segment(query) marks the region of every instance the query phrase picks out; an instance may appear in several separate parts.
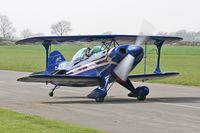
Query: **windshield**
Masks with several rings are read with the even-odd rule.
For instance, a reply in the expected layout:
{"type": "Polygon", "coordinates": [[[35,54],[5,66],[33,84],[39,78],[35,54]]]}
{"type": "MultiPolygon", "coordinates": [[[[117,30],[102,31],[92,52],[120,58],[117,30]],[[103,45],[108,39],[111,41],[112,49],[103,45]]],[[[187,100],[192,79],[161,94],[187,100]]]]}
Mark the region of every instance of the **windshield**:
{"type": "MultiPolygon", "coordinates": [[[[86,60],[88,57],[86,55],[87,48],[82,48],[73,56],[72,61],[79,61],[86,60]]],[[[98,53],[105,50],[102,46],[97,46],[93,47],[90,51],[90,56],[94,54],[98,53]]]]}
{"type": "Polygon", "coordinates": [[[72,61],[74,61],[83,60],[84,56],[86,53],[86,48],[83,48],[81,49],[73,56],[72,61]]]}
{"type": "Polygon", "coordinates": [[[97,45],[99,46],[96,46],[92,48],[90,53],[91,53],[92,56],[94,54],[105,50],[105,48],[102,48],[104,47],[97,45]]]}

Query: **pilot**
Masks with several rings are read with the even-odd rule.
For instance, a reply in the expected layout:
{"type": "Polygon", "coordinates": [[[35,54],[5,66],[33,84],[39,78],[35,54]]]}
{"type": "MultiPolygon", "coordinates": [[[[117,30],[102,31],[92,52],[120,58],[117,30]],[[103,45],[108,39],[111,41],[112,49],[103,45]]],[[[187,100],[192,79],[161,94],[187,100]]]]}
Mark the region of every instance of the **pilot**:
{"type": "Polygon", "coordinates": [[[88,58],[92,55],[90,55],[91,48],[88,47],[86,50],[85,56],[88,58]]]}

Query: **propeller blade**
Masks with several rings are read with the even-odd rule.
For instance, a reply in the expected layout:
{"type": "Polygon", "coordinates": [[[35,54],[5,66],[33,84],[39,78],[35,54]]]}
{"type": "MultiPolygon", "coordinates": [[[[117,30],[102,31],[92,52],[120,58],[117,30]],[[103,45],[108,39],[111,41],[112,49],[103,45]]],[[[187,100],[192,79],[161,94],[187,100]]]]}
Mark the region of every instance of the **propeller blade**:
{"type": "Polygon", "coordinates": [[[147,41],[148,37],[146,36],[138,36],[136,40],[135,45],[140,45],[145,42],[146,39],[147,41]]]}
{"type": "Polygon", "coordinates": [[[117,66],[114,70],[114,72],[121,80],[126,81],[129,73],[131,71],[133,64],[135,58],[131,55],[129,53],[117,66]]]}
{"type": "Polygon", "coordinates": [[[154,29],[156,29],[151,23],[144,19],[143,19],[142,23],[140,27],[139,35],[140,35],[142,36],[138,36],[136,40],[135,45],[140,45],[145,42],[146,39],[147,41],[148,37],[145,35],[153,35],[151,34],[155,33],[156,30],[154,29]]]}

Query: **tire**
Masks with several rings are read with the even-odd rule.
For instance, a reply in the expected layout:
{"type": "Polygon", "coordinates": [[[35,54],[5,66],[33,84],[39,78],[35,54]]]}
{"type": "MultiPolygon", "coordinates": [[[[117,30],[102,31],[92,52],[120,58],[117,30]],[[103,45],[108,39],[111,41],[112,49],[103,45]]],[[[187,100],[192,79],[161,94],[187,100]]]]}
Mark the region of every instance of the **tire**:
{"type": "Polygon", "coordinates": [[[137,99],[139,101],[145,101],[146,100],[146,96],[138,96],[137,99]]]}
{"type": "Polygon", "coordinates": [[[49,96],[52,97],[53,97],[54,93],[53,92],[49,92],[49,96]]]}
{"type": "Polygon", "coordinates": [[[95,101],[98,102],[103,102],[104,100],[104,98],[96,98],[95,101]]]}

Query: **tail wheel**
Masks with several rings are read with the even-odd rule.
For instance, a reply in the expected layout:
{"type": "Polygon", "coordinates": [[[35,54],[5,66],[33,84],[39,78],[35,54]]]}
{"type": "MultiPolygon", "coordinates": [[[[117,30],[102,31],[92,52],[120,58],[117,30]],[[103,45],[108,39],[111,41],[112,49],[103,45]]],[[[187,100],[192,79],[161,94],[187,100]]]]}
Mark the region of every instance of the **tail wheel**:
{"type": "Polygon", "coordinates": [[[49,96],[52,97],[53,97],[54,93],[51,91],[50,93],[49,91],[49,96]]]}
{"type": "Polygon", "coordinates": [[[54,93],[54,91],[60,87],[61,86],[56,85],[55,86],[52,90],[53,91],[49,92],[49,96],[52,97],[53,97],[54,93]]]}

